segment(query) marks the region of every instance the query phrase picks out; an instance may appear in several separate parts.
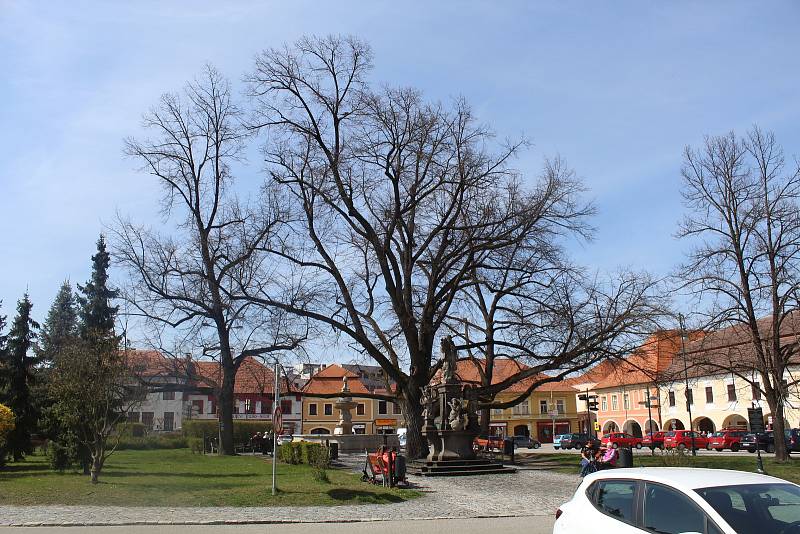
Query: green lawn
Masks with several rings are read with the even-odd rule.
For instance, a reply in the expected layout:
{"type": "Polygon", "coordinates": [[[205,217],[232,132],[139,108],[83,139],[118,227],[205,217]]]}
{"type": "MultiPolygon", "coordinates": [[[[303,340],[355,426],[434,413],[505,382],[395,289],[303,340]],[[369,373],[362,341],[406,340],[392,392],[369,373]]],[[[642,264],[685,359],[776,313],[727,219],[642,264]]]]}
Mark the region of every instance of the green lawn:
{"type": "MultiPolygon", "coordinates": [[[[727,456],[723,455],[707,456],[699,455],[693,458],[690,453],[684,456],[666,454],[656,451],[655,456],[645,455],[634,455],[633,461],[634,467],[694,467],[739,470],[741,471],[756,472],[756,454],[746,456],[734,455],[727,456]]],[[[765,470],[767,474],[781,478],[800,484],[800,458],[794,458],[785,463],[776,462],[772,457],[762,457],[765,470]]],[[[560,464],[559,472],[577,473],[580,457],[575,454],[532,454],[523,457],[528,460],[539,461],[548,461],[560,464]]]]}
{"type": "Polygon", "coordinates": [[[419,496],[417,491],[390,489],[361,482],[359,476],[349,471],[332,469],[327,472],[331,483],[316,482],[309,466],[278,464],[278,495],[271,496],[271,465],[269,460],[251,456],[222,457],[192,454],[187,448],[176,450],[120,451],[111,456],[102,472],[99,485],[92,485],[87,477],[76,473],[59,474],[49,470],[45,456],[32,456],[19,463],[10,462],[0,470],[0,504],[39,505],[43,504],[146,506],[283,506],[332,505],[398,502],[419,496]]]}

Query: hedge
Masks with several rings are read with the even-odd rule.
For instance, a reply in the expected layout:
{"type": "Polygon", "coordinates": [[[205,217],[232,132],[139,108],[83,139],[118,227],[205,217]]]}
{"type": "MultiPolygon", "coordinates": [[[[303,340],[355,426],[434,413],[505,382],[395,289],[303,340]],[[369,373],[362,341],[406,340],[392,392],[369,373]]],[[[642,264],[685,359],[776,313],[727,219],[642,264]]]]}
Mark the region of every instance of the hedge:
{"type": "Polygon", "coordinates": [[[126,437],[122,437],[117,448],[119,450],[144,450],[167,449],[174,449],[185,448],[189,446],[187,438],[179,435],[172,434],[168,435],[153,435],[141,438],[126,437]]]}
{"type": "MultiPolygon", "coordinates": [[[[258,432],[270,432],[272,428],[271,422],[257,421],[239,421],[235,420],[233,424],[234,444],[245,444],[258,432]]],[[[195,438],[212,437],[217,437],[219,432],[217,420],[184,420],[182,426],[183,436],[195,438]]]]}
{"type": "Polygon", "coordinates": [[[329,463],[329,456],[324,446],[319,443],[301,441],[299,442],[292,442],[281,444],[279,451],[279,456],[282,462],[295,465],[302,463],[309,465],[320,467],[327,467],[329,463]]]}
{"type": "Polygon", "coordinates": [[[116,430],[119,434],[125,438],[139,438],[144,437],[147,433],[147,427],[142,423],[121,423],[116,426],[116,430]]]}

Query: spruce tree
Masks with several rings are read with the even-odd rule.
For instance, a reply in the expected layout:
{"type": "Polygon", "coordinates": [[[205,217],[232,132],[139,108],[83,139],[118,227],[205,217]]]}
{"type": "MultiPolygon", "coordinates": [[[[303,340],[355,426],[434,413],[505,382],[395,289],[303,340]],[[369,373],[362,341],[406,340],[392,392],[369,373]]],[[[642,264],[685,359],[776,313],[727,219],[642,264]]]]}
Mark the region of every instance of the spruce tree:
{"type": "Polygon", "coordinates": [[[32,304],[27,293],[18,303],[16,316],[9,331],[6,347],[2,354],[2,370],[6,386],[3,403],[9,407],[15,415],[15,427],[8,436],[7,443],[8,450],[16,462],[32,451],[31,434],[36,429],[38,418],[31,393],[31,388],[35,381],[34,368],[39,361],[33,350],[39,326],[31,317],[32,304]]]}
{"type": "Polygon", "coordinates": [[[78,334],[78,315],[76,305],[76,300],[69,282],[64,281],[49,311],[41,332],[39,347],[39,353],[44,362],[50,363],[58,352],[78,334]]]}
{"type": "Polygon", "coordinates": [[[80,308],[80,336],[85,340],[100,339],[108,337],[113,337],[115,320],[118,307],[111,305],[111,301],[118,297],[118,292],[108,286],[108,270],[110,263],[110,255],[107,251],[104,237],[102,234],[97,243],[97,252],[92,258],[93,265],[91,279],[83,286],[78,285],[79,291],[77,298],[80,308]]]}

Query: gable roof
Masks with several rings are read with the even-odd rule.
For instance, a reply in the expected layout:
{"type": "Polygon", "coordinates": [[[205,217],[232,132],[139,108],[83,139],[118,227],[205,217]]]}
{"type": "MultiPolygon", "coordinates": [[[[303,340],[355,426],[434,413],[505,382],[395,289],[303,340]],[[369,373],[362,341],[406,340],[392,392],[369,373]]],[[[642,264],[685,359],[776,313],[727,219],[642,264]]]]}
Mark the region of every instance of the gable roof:
{"type": "MultiPolygon", "coordinates": [[[[234,394],[256,394],[265,395],[274,393],[275,376],[273,370],[252,357],[247,357],[242,362],[237,372],[234,387],[234,394]]],[[[218,361],[193,361],[194,373],[198,385],[209,387],[219,387],[222,381],[222,370],[218,361]]],[[[281,393],[291,393],[292,389],[283,376],[280,381],[280,387],[281,393]]]]}
{"type": "MultiPolygon", "coordinates": [[[[502,358],[496,358],[494,362],[492,377],[492,384],[499,383],[522,371],[527,370],[531,367],[514,359],[502,358]]],[[[457,362],[456,375],[461,381],[480,384],[481,376],[478,365],[485,369],[486,362],[482,359],[474,360],[461,360],[457,362]]],[[[532,384],[539,380],[550,378],[542,372],[514,383],[502,391],[513,393],[523,393],[529,389],[532,384]]],[[[534,391],[567,391],[574,392],[574,388],[568,383],[564,381],[550,381],[537,386],[534,391]]]]}
{"type": "Polygon", "coordinates": [[[338,364],[332,364],[321,370],[310,378],[304,386],[302,390],[305,395],[312,396],[315,394],[323,394],[325,395],[338,393],[342,391],[344,377],[348,377],[348,387],[352,396],[370,392],[361,380],[358,375],[346,369],[338,364]]]}

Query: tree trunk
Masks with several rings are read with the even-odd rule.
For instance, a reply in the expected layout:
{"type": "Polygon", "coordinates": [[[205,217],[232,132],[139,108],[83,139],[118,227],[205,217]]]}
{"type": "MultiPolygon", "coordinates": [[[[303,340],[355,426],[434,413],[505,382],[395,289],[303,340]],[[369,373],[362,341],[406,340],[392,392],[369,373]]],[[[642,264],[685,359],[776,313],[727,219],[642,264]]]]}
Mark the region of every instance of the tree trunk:
{"type": "Polygon", "coordinates": [[[235,455],[233,431],[233,414],[234,392],[234,384],[235,368],[223,366],[223,379],[218,407],[219,411],[220,433],[220,454],[225,455],[235,455]]]}
{"type": "Polygon", "coordinates": [[[90,473],[90,479],[92,484],[97,484],[98,482],[99,476],[103,466],[103,454],[102,450],[92,454],[92,459],[90,473]]]}
{"type": "Polygon", "coordinates": [[[785,426],[784,413],[784,406],[780,399],[776,399],[775,390],[769,387],[770,390],[766,396],[767,403],[772,414],[773,420],[772,427],[774,439],[775,457],[776,461],[789,461],[789,456],[784,431],[785,426]]]}
{"type": "Polygon", "coordinates": [[[481,408],[479,414],[480,412],[480,428],[481,434],[488,435],[490,427],[490,408],[481,408]]]}
{"type": "Polygon", "coordinates": [[[427,441],[421,432],[424,422],[422,416],[422,407],[420,403],[421,395],[421,387],[412,388],[404,393],[403,405],[403,409],[407,426],[406,443],[406,454],[409,459],[415,459],[423,457],[428,454],[428,450],[427,441]]]}

